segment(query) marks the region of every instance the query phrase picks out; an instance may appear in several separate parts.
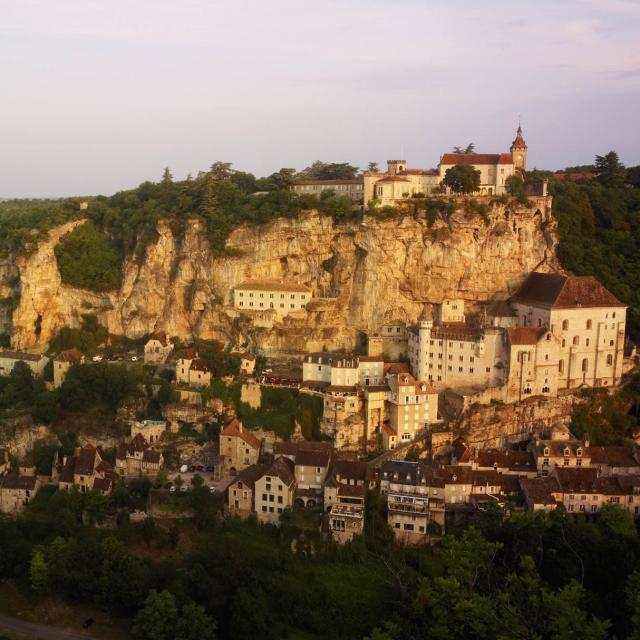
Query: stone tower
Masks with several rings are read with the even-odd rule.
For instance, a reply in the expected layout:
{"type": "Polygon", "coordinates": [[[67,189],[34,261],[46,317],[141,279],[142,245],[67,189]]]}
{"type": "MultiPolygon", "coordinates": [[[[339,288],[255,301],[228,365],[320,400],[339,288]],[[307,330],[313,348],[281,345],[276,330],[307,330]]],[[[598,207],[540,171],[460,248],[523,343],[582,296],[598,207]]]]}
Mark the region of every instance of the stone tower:
{"type": "Polygon", "coordinates": [[[417,366],[415,374],[418,380],[427,380],[428,372],[428,352],[429,342],[431,338],[431,331],[433,327],[433,308],[430,303],[426,303],[418,320],[418,326],[419,338],[418,343],[417,366]]]}
{"type": "Polygon", "coordinates": [[[522,134],[522,129],[519,124],[517,131],[516,136],[510,148],[512,157],[516,170],[526,171],[527,146],[522,134]]]}

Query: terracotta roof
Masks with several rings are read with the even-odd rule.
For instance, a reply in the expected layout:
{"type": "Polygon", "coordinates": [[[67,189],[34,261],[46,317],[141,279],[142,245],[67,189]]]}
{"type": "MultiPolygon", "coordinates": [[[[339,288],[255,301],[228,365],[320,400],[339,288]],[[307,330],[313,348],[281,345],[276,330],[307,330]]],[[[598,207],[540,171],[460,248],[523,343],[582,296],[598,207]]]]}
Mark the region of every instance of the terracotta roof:
{"type": "Polygon", "coordinates": [[[36,485],[37,480],[37,476],[24,476],[6,475],[1,481],[1,488],[9,490],[34,490],[36,485]]]}
{"type": "Polygon", "coordinates": [[[198,354],[196,350],[192,348],[188,348],[181,351],[178,355],[178,359],[192,360],[198,358],[198,354]]]}
{"type": "Polygon", "coordinates": [[[572,468],[556,467],[556,474],[562,490],[566,493],[589,493],[594,491],[595,485],[598,478],[598,471],[594,468],[572,468]]]}
{"type": "Polygon", "coordinates": [[[640,467],[640,464],[634,455],[634,451],[631,448],[623,446],[590,446],[589,451],[591,459],[591,464],[601,464],[613,467],[640,467]]]}
{"type": "Polygon", "coordinates": [[[577,456],[578,449],[582,449],[582,458],[589,458],[589,447],[586,447],[583,441],[573,439],[567,440],[559,440],[538,440],[536,447],[536,453],[538,457],[564,457],[564,451],[568,448],[569,452],[569,456],[577,456]],[[544,454],[544,449],[549,448],[549,452],[548,456],[544,454]]]}
{"type": "Polygon", "coordinates": [[[256,360],[256,356],[253,354],[247,352],[242,355],[242,359],[250,361],[254,361],[256,360]]]}
{"type": "Polygon", "coordinates": [[[305,449],[306,450],[325,450],[332,451],[332,445],[327,442],[308,441],[292,442],[278,441],[273,443],[273,449],[274,455],[288,455],[295,456],[299,450],[305,449]]]}
{"type": "Polygon", "coordinates": [[[221,436],[239,437],[246,443],[254,449],[259,450],[260,448],[260,442],[254,434],[244,429],[241,423],[237,419],[233,419],[221,432],[221,436]]]}
{"type": "Polygon", "coordinates": [[[548,329],[541,327],[519,327],[515,328],[508,328],[507,331],[511,345],[534,345],[538,343],[547,332],[548,329]]]}
{"type": "Polygon", "coordinates": [[[442,156],[440,160],[440,165],[486,165],[509,164],[513,164],[513,157],[508,153],[490,154],[468,153],[447,153],[442,156]]]}
{"type": "Polygon", "coordinates": [[[192,361],[190,366],[190,370],[205,372],[206,373],[211,371],[208,364],[204,359],[197,358],[192,361]]]}
{"type": "Polygon", "coordinates": [[[96,464],[96,459],[97,451],[92,445],[88,444],[81,449],[79,454],[75,460],[75,464],[74,473],[80,475],[89,475],[93,474],[96,464]]]}
{"type": "Polygon", "coordinates": [[[71,348],[60,353],[55,359],[56,361],[67,362],[81,362],[85,357],[83,353],[77,349],[71,348]]]}
{"type": "Polygon", "coordinates": [[[493,468],[495,464],[497,468],[506,468],[513,471],[536,471],[535,459],[533,453],[529,451],[518,451],[491,449],[480,450],[476,458],[476,462],[479,467],[488,468],[493,468]]]}
{"type": "Polygon", "coordinates": [[[355,393],[356,389],[355,385],[351,386],[345,385],[330,385],[326,388],[326,392],[331,393],[355,393]]]}
{"type": "Polygon", "coordinates": [[[161,456],[160,452],[149,449],[149,450],[144,451],[143,456],[143,461],[148,463],[155,464],[159,464],[161,456]]]}
{"type": "Polygon", "coordinates": [[[310,449],[298,449],[295,458],[295,465],[298,466],[323,467],[328,467],[331,461],[332,451],[328,449],[308,450],[310,449]]]}
{"type": "Polygon", "coordinates": [[[155,340],[159,342],[165,347],[168,345],[168,340],[166,332],[164,330],[160,330],[155,332],[151,335],[149,340],[155,340]]]}
{"type": "Polygon", "coordinates": [[[473,485],[474,479],[474,473],[470,466],[444,465],[441,472],[446,484],[466,484],[473,485]]]}
{"type": "Polygon", "coordinates": [[[338,497],[347,497],[364,498],[366,494],[366,486],[362,485],[352,485],[340,484],[337,493],[338,497]]]}
{"type": "Polygon", "coordinates": [[[398,172],[397,176],[398,175],[418,175],[439,176],[438,172],[434,169],[420,169],[408,168],[398,172]]]}
{"type": "Polygon", "coordinates": [[[409,371],[407,363],[403,362],[396,363],[385,363],[383,369],[385,375],[390,375],[404,373],[408,373],[409,371]]]}
{"type": "Polygon", "coordinates": [[[472,326],[462,322],[452,322],[436,326],[431,329],[431,337],[435,339],[468,340],[477,340],[483,335],[483,331],[481,328],[472,326]]]}
{"type": "Polygon", "coordinates": [[[512,301],[528,304],[545,306],[552,308],[601,307],[626,307],[612,294],[593,276],[564,276],[557,274],[546,274],[533,271],[513,297],[512,301]]]}
{"type": "Polygon", "coordinates": [[[622,474],[617,476],[618,481],[625,493],[633,494],[635,488],[640,488],[640,474],[622,474]]]}
{"type": "Polygon", "coordinates": [[[452,454],[454,458],[459,462],[457,463],[467,462],[471,460],[473,456],[473,452],[471,448],[463,441],[461,439],[457,439],[452,445],[452,454]]]}
{"type": "Polygon", "coordinates": [[[6,351],[0,351],[0,359],[4,359],[19,360],[36,362],[41,360],[44,356],[39,354],[35,354],[4,350],[6,351]]]}
{"type": "Polygon", "coordinates": [[[391,424],[384,422],[381,428],[388,436],[396,436],[397,434],[395,430],[389,425],[391,424]]]}
{"type": "Polygon", "coordinates": [[[444,487],[442,477],[433,468],[427,467],[423,462],[415,462],[391,460],[383,463],[380,469],[380,479],[395,483],[413,485],[425,485],[444,487]]]}
{"type": "Polygon", "coordinates": [[[387,183],[400,182],[404,182],[408,183],[410,181],[398,175],[391,175],[383,178],[382,178],[376,182],[379,183],[387,183]]]}
{"type": "Polygon", "coordinates": [[[93,490],[98,491],[103,493],[106,492],[110,492],[112,488],[113,483],[111,478],[95,478],[93,486],[93,490]]]}
{"type": "Polygon", "coordinates": [[[516,136],[512,144],[512,149],[522,149],[526,150],[527,146],[525,141],[523,137],[522,129],[520,125],[517,130],[516,136]]]}
{"type": "Polygon", "coordinates": [[[294,282],[277,280],[275,279],[265,279],[259,280],[246,281],[235,286],[234,289],[239,290],[253,290],[276,291],[303,292],[306,293],[310,293],[311,289],[305,285],[294,282]]]}
{"type": "Polygon", "coordinates": [[[526,478],[519,478],[519,484],[526,498],[534,505],[556,505],[556,500],[553,493],[561,490],[555,477],[550,477],[526,478]]]}
{"type": "Polygon", "coordinates": [[[366,481],[372,477],[371,470],[368,464],[362,461],[342,460],[335,460],[333,473],[342,480],[366,481]]]}

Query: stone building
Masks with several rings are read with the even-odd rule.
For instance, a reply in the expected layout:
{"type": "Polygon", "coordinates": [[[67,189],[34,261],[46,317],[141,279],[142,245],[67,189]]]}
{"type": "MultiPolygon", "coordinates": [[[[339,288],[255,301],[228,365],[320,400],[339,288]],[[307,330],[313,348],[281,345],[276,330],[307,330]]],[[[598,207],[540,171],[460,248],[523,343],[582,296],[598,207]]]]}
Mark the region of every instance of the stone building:
{"type": "Polygon", "coordinates": [[[239,420],[233,419],[221,432],[219,438],[220,466],[220,473],[223,475],[227,473],[239,471],[258,462],[261,448],[261,443],[253,433],[245,429],[239,420]]]}
{"type": "Polygon", "coordinates": [[[541,437],[536,433],[530,445],[534,456],[537,471],[540,476],[549,476],[556,467],[589,467],[591,462],[590,455],[590,443],[588,439],[576,439],[563,424],[557,424],[549,432],[541,437]]]}
{"type": "Polygon", "coordinates": [[[319,198],[324,191],[333,191],[338,196],[348,196],[354,203],[363,204],[364,182],[362,178],[359,179],[337,179],[327,180],[311,179],[297,180],[291,190],[302,195],[312,195],[319,198]]]}
{"type": "Polygon", "coordinates": [[[172,351],[173,349],[173,344],[169,339],[165,331],[163,330],[154,332],[144,346],[144,362],[155,364],[164,363],[172,351]]]}
{"type": "Polygon", "coordinates": [[[436,169],[423,169],[407,168],[406,160],[387,160],[387,172],[364,172],[364,205],[375,200],[383,206],[395,204],[416,194],[429,195],[439,186],[441,179],[436,169]]]}
{"type": "Polygon", "coordinates": [[[358,485],[339,484],[336,499],[330,508],[328,518],[329,530],[333,539],[341,544],[351,541],[356,535],[361,535],[364,529],[366,487],[358,485]]]}
{"type": "Polygon", "coordinates": [[[17,362],[23,362],[30,368],[35,376],[41,376],[47,363],[50,361],[45,355],[22,352],[8,351],[0,351],[0,376],[8,376],[12,371],[17,362]]]}
{"type": "Polygon", "coordinates": [[[130,436],[133,440],[139,433],[149,444],[158,443],[167,429],[167,422],[163,420],[153,420],[147,419],[145,420],[132,422],[130,426],[130,436]]]}
{"type": "Polygon", "coordinates": [[[614,386],[621,380],[623,363],[626,313],[626,306],[619,301],[599,282],[591,276],[569,276],[532,272],[510,301],[518,317],[520,327],[545,327],[559,342],[559,351],[557,361],[558,390],[575,389],[582,386],[614,386]]]}
{"type": "Polygon", "coordinates": [[[246,352],[241,355],[240,371],[241,375],[246,375],[250,376],[254,373],[256,364],[256,357],[253,353],[246,352]]]}
{"type": "Polygon", "coordinates": [[[75,364],[85,364],[85,357],[83,353],[77,349],[73,348],[64,351],[57,355],[53,360],[53,384],[56,389],[61,386],[69,369],[75,364]]]}
{"type": "Polygon", "coordinates": [[[397,437],[399,443],[405,443],[413,440],[438,420],[438,394],[435,388],[423,381],[417,381],[411,374],[402,373],[397,375],[388,376],[389,393],[388,402],[389,425],[397,437]]]}
{"type": "Polygon", "coordinates": [[[445,309],[439,308],[436,312],[438,320],[434,322],[433,307],[427,303],[416,325],[408,328],[408,353],[412,372],[416,378],[427,381],[439,390],[447,387],[462,388],[474,386],[491,387],[503,385],[506,380],[507,374],[508,356],[505,347],[502,329],[497,327],[472,325],[466,322],[464,312],[464,301],[456,301],[455,305],[450,303],[445,309]],[[449,320],[453,316],[455,321],[449,320]]]}
{"type": "Polygon", "coordinates": [[[39,487],[39,481],[36,475],[26,476],[6,475],[0,479],[0,513],[15,515],[21,512],[24,508],[35,495],[39,487]]]}
{"type": "Polygon", "coordinates": [[[74,455],[64,457],[60,465],[54,460],[52,479],[58,481],[59,488],[68,490],[76,486],[80,492],[84,493],[94,490],[104,495],[110,493],[117,478],[115,471],[111,464],[103,460],[95,447],[90,444],[86,444],[82,448],[78,447],[74,450],[74,455]]]}
{"type": "Polygon", "coordinates": [[[183,384],[195,387],[202,387],[207,386],[211,383],[212,373],[207,362],[203,359],[199,358],[198,353],[193,349],[186,349],[179,353],[176,361],[175,372],[177,384],[183,384]]]}
{"type": "Polygon", "coordinates": [[[258,479],[263,476],[267,469],[267,465],[257,464],[252,464],[241,471],[227,488],[227,507],[228,513],[232,514],[244,519],[248,518],[255,510],[255,484],[258,479]]]}
{"type": "Polygon", "coordinates": [[[164,462],[163,456],[161,452],[153,450],[145,439],[142,433],[138,432],[128,444],[122,444],[117,447],[115,460],[117,473],[121,476],[133,477],[141,475],[144,476],[156,476],[159,472],[164,462]]]}
{"type": "Polygon", "coordinates": [[[255,510],[259,521],[264,523],[279,524],[279,520],[284,510],[293,506],[294,496],[296,488],[296,481],[293,462],[285,456],[280,456],[271,464],[255,482],[254,491],[255,510]]]}
{"type": "Polygon", "coordinates": [[[243,311],[269,311],[279,316],[284,316],[290,313],[303,311],[312,298],[312,292],[310,288],[299,283],[276,280],[254,280],[241,283],[233,288],[233,308],[243,311]]]}

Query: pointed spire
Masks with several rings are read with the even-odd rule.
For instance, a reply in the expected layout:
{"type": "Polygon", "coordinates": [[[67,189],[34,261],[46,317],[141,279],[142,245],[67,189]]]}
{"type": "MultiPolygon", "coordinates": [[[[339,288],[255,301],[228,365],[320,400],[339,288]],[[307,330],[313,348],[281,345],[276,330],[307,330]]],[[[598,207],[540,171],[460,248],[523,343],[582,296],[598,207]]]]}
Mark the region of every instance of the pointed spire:
{"type": "Polygon", "coordinates": [[[527,149],[527,146],[523,136],[522,128],[520,122],[517,129],[516,136],[511,146],[511,150],[516,149],[527,149]]]}

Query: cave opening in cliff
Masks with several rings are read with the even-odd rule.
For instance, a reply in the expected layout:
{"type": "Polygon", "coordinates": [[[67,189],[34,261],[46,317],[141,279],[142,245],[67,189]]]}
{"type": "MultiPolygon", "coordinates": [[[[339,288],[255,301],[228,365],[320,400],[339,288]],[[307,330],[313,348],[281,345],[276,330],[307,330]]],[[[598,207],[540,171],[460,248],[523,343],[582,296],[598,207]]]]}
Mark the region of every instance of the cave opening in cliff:
{"type": "Polygon", "coordinates": [[[38,338],[39,337],[42,331],[42,323],[43,317],[42,319],[42,314],[38,314],[34,324],[35,324],[35,334],[38,338]]]}

